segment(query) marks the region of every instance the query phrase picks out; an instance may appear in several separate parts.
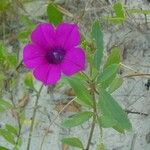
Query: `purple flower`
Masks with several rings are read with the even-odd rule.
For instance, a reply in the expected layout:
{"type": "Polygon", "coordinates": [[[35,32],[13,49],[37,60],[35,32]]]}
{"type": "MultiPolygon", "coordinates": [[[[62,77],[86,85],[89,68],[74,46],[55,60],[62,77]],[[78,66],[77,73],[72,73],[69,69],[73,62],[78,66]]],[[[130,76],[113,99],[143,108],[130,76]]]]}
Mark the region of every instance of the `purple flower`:
{"type": "Polygon", "coordinates": [[[52,24],[48,23],[40,23],[31,34],[31,39],[32,43],[28,44],[24,47],[23,57],[23,61],[26,67],[33,70],[33,75],[34,75],[36,79],[41,81],[46,85],[51,84],[55,84],[60,78],[62,73],[67,76],[70,76],[84,69],[85,67],[85,54],[83,50],[84,49],[79,48],[78,46],[80,42],[80,35],[79,30],[77,25],[75,24],[64,23],[60,24],[55,28],[52,24]]]}

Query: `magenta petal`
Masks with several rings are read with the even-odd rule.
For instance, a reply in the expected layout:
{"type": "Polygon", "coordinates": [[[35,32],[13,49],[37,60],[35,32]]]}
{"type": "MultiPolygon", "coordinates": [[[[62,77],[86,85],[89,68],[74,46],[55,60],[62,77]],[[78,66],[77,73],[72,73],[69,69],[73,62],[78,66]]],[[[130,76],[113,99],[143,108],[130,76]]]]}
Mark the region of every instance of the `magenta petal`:
{"type": "Polygon", "coordinates": [[[34,68],[44,63],[46,63],[45,56],[45,52],[43,52],[43,50],[37,46],[33,44],[28,44],[24,47],[23,56],[23,61],[26,67],[29,68],[34,68]]]}
{"type": "Polygon", "coordinates": [[[37,44],[41,47],[45,49],[49,49],[54,43],[54,39],[55,33],[54,27],[49,23],[40,23],[36,28],[31,34],[31,38],[32,42],[37,44]]]}
{"type": "Polygon", "coordinates": [[[33,73],[36,79],[41,81],[46,85],[50,84],[54,84],[59,80],[61,76],[61,72],[60,67],[59,65],[54,65],[44,64],[46,65],[42,65],[36,68],[33,73]]]}
{"type": "Polygon", "coordinates": [[[74,48],[69,51],[68,52],[65,57],[64,60],[61,65],[62,72],[66,75],[69,76],[73,75],[75,73],[85,69],[85,55],[84,51],[80,48],[74,48]]]}
{"type": "Polygon", "coordinates": [[[76,46],[80,43],[80,35],[78,27],[76,24],[62,23],[63,24],[59,24],[56,30],[57,44],[58,44],[67,49],[70,49],[76,46]]]}

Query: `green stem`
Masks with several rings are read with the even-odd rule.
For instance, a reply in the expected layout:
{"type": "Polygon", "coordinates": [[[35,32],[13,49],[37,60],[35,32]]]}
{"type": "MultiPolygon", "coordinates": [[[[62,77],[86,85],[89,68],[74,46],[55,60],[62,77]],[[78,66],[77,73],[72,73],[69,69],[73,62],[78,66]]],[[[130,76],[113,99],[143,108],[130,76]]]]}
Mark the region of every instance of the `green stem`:
{"type": "Polygon", "coordinates": [[[96,117],[97,113],[96,104],[95,95],[94,88],[95,90],[95,85],[93,82],[91,85],[91,91],[93,102],[93,114],[94,112],[92,124],[89,137],[87,145],[85,150],[89,150],[91,142],[93,135],[96,122],[96,117]]]}
{"type": "Polygon", "coordinates": [[[29,133],[28,142],[27,146],[27,150],[31,149],[30,148],[31,141],[32,137],[33,130],[35,119],[36,114],[37,110],[38,102],[40,96],[41,90],[42,92],[43,85],[42,85],[39,90],[37,94],[36,100],[33,113],[32,118],[31,125],[29,133]]]}

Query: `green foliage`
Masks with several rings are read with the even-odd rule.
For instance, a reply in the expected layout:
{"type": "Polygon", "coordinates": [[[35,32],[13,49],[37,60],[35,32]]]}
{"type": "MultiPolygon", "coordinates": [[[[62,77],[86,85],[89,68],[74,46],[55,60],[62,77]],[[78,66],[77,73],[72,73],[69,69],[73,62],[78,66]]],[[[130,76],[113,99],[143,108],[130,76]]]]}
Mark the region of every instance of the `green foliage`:
{"type": "Polygon", "coordinates": [[[9,124],[6,124],[5,126],[8,131],[13,134],[16,135],[18,134],[18,132],[16,128],[9,124]]]}
{"type": "Polygon", "coordinates": [[[113,6],[114,12],[115,10],[116,17],[121,18],[125,18],[125,14],[124,9],[121,3],[120,2],[116,2],[113,6]]]}
{"type": "Polygon", "coordinates": [[[118,77],[116,77],[111,83],[109,86],[107,91],[110,93],[112,93],[116,90],[122,85],[123,81],[123,79],[118,77]]]}
{"type": "Polygon", "coordinates": [[[113,77],[114,77],[114,74],[115,76],[118,70],[119,66],[118,64],[112,64],[105,69],[104,70],[98,77],[97,79],[97,83],[103,83],[109,79],[113,77]]]}
{"type": "Polygon", "coordinates": [[[110,94],[103,89],[101,89],[100,92],[100,96],[98,104],[98,107],[101,112],[103,116],[103,117],[100,122],[103,121],[103,123],[102,124],[107,127],[112,127],[118,131],[123,132],[125,130],[130,130],[132,128],[131,125],[131,124],[127,116],[127,115],[122,109],[119,105],[110,94]]]}
{"type": "Polygon", "coordinates": [[[49,22],[54,23],[52,24],[56,25],[62,22],[63,18],[63,15],[62,14],[59,10],[55,4],[51,3],[50,3],[47,8],[47,13],[49,22]]]}
{"type": "Polygon", "coordinates": [[[29,72],[25,74],[24,81],[25,86],[30,89],[35,90],[34,84],[33,81],[33,77],[31,72],[29,72]]]}
{"type": "Polygon", "coordinates": [[[0,69],[5,69],[5,68],[9,69],[10,68],[14,68],[16,66],[17,62],[17,58],[16,54],[12,53],[8,53],[6,48],[1,42],[0,45],[0,66],[1,64],[0,69]]]}
{"type": "Polygon", "coordinates": [[[0,145],[0,150],[10,150],[8,148],[1,146],[0,145]]]}
{"type": "Polygon", "coordinates": [[[94,57],[94,62],[93,60],[94,65],[98,71],[100,69],[100,65],[102,60],[104,47],[103,36],[103,31],[102,33],[101,28],[99,22],[100,21],[96,21],[96,23],[95,21],[92,27],[92,34],[91,32],[92,36],[92,39],[94,39],[96,44],[96,49],[97,47],[94,57]]]}
{"type": "Polygon", "coordinates": [[[29,17],[25,16],[21,16],[21,21],[24,26],[24,29],[21,30],[18,34],[19,35],[17,35],[19,40],[24,43],[28,42],[29,36],[33,29],[34,29],[35,25],[35,24],[29,17]]]}
{"type": "Polygon", "coordinates": [[[102,115],[102,117],[101,115],[98,119],[98,121],[101,126],[101,127],[105,128],[109,128],[115,126],[117,122],[115,122],[117,121],[112,118],[111,117],[102,115]]]}
{"type": "Polygon", "coordinates": [[[4,12],[5,11],[9,8],[10,4],[10,0],[0,0],[0,12],[4,12]]]}
{"type": "Polygon", "coordinates": [[[14,145],[15,145],[16,142],[15,141],[13,134],[6,129],[4,128],[5,129],[0,129],[0,135],[8,142],[14,145]]]}
{"type": "Polygon", "coordinates": [[[85,86],[84,87],[84,82],[81,80],[77,78],[73,77],[69,78],[67,78],[67,80],[75,92],[76,95],[78,99],[77,102],[85,106],[87,106],[91,107],[92,105],[92,98],[89,92],[85,86]]]}
{"type": "Polygon", "coordinates": [[[114,14],[115,12],[115,17],[103,17],[103,19],[105,19],[112,23],[117,24],[121,24],[125,21],[126,17],[125,15],[124,6],[121,4],[123,3],[117,2],[113,5],[114,14]]]}
{"type": "Polygon", "coordinates": [[[7,110],[8,109],[12,108],[13,107],[12,104],[5,100],[1,99],[0,100],[0,112],[3,112],[7,110]]]}
{"type": "Polygon", "coordinates": [[[8,143],[12,144],[14,148],[12,149],[17,150],[19,150],[20,145],[21,147],[22,141],[21,137],[18,137],[19,132],[18,134],[18,128],[15,127],[9,124],[5,124],[5,127],[1,128],[0,129],[0,136],[2,136],[8,143]]]}
{"type": "Polygon", "coordinates": [[[107,59],[106,64],[105,62],[104,68],[105,68],[112,64],[119,64],[121,61],[121,56],[120,49],[116,47],[114,48],[113,49],[112,47],[111,52],[108,58],[107,59]]]}
{"type": "Polygon", "coordinates": [[[78,113],[74,115],[73,115],[66,120],[64,121],[62,125],[63,125],[63,127],[69,128],[74,127],[80,125],[90,119],[93,115],[93,113],[91,112],[82,112],[78,113]]]}
{"type": "MultiPolygon", "coordinates": [[[[113,82],[113,79],[114,81],[118,72],[119,66],[121,59],[120,49],[116,47],[112,49],[110,54],[107,59],[106,63],[105,63],[103,68],[103,72],[100,73],[97,78],[97,83],[101,85],[99,86],[106,89],[108,87],[111,92],[111,87],[112,88],[115,88],[113,84],[115,84],[116,81],[113,82]]],[[[113,90],[112,92],[116,89],[112,89],[113,90]]],[[[116,88],[117,90],[117,87],[116,88]]]]}
{"type": "Polygon", "coordinates": [[[81,143],[80,139],[73,137],[69,137],[71,138],[65,138],[61,140],[63,144],[65,144],[70,145],[70,146],[79,148],[84,149],[82,142],[81,143]]]}

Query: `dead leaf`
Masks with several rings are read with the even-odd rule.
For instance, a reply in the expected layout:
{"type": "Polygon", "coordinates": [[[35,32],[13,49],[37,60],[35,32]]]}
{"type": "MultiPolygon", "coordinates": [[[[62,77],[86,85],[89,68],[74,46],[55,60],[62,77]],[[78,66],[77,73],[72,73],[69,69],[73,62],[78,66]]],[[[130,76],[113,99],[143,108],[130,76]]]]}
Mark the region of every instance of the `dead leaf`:
{"type": "MultiPolygon", "coordinates": [[[[69,105],[68,106],[63,112],[63,113],[68,112],[80,112],[81,110],[81,105],[77,104],[79,103],[73,102],[69,105]]],[[[56,105],[55,109],[58,113],[59,112],[62,110],[64,110],[62,109],[66,106],[64,105],[67,105],[67,102],[61,102],[57,104],[56,105]]]]}
{"type": "Polygon", "coordinates": [[[18,112],[17,114],[16,109],[12,108],[14,109],[11,109],[12,114],[11,112],[12,116],[13,117],[15,117],[13,118],[18,119],[18,112]]]}
{"type": "Polygon", "coordinates": [[[28,103],[29,99],[29,95],[27,94],[25,94],[18,102],[16,105],[17,108],[24,108],[28,103]]]}
{"type": "Polygon", "coordinates": [[[65,144],[62,144],[62,150],[69,150],[69,146],[65,144]]]}
{"type": "Polygon", "coordinates": [[[75,94],[72,88],[68,89],[67,88],[64,92],[65,95],[70,96],[75,96],[75,94]]]}

